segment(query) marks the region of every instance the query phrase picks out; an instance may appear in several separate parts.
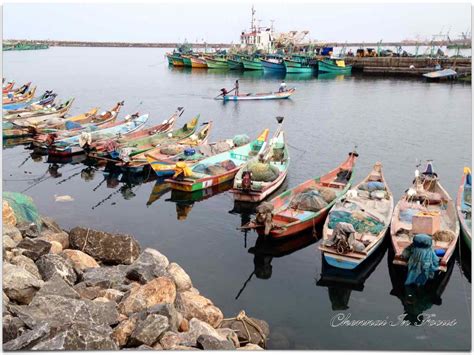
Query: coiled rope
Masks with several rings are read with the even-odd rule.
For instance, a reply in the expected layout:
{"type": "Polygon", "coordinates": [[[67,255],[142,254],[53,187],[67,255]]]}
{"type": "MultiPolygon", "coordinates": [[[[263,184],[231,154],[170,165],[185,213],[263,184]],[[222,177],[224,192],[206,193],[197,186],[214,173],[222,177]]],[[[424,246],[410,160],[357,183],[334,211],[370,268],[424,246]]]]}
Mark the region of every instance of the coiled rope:
{"type": "Polygon", "coordinates": [[[225,318],[221,321],[217,327],[218,328],[220,328],[221,324],[225,321],[241,321],[247,334],[247,339],[249,340],[245,343],[250,343],[251,337],[247,324],[255,328],[261,337],[263,342],[263,346],[265,349],[266,345],[266,337],[263,331],[259,325],[257,323],[247,316],[244,310],[241,310],[236,317],[230,318],[225,318]]]}

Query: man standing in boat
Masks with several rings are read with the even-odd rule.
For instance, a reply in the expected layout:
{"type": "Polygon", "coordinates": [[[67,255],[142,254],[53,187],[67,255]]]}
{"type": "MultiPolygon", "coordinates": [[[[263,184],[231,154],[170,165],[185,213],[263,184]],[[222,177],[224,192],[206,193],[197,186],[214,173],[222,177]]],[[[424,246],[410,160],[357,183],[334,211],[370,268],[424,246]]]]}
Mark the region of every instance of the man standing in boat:
{"type": "Polygon", "coordinates": [[[235,82],[235,89],[234,87],[235,91],[235,95],[238,96],[239,94],[239,82],[237,79],[235,82]]]}
{"type": "Polygon", "coordinates": [[[286,84],[284,80],[282,80],[282,81],[279,88],[279,92],[285,92],[286,90],[286,84]]]}

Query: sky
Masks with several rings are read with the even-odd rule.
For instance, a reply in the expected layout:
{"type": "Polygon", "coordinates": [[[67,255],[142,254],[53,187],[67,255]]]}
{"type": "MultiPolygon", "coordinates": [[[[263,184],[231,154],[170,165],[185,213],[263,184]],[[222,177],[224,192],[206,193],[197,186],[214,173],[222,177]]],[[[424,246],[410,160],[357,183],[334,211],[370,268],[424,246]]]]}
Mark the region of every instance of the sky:
{"type": "MultiPolygon", "coordinates": [[[[32,39],[143,42],[192,42],[225,43],[238,43],[240,32],[250,27],[251,3],[234,3],[222,0],[222,2],[210,3],[112,4],[74,4],[48,3],[25,4],[4,3],[3,16],[3,39],[32,39]]],[[[412,4],[408,3],[388,4],[346,4],[300,3],[287,1],[286,3],[255,3],[256,18],[261,20],[261,26],[270,26],[270,20],[274,20],[275,32],[285,32],[291,30],[310,30],[309,38],[315,40],[345,42],[357,42],[398,41],[409,38],[431,39],[432,35],[449,31],[451,39],[455,39],[468,29],[471,30],[471,4],[412,4]]]]}

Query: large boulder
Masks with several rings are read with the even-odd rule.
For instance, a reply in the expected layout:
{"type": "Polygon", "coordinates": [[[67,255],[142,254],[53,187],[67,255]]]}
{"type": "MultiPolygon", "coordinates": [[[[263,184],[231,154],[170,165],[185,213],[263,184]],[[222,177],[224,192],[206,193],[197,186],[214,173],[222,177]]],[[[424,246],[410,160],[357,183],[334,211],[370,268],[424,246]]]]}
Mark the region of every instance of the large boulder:
{"type": "Polygon", "coordinates": [[[20,304],[29,304],[38,290],[43,286],[43,281],[37,278],[29,272],[20,266],[4,263],[3,266],[3,290],[10,300],[13,300],[20,304]]]}
{"type": "Polygon", "coordinates": [[[264,350],[263,348],[255,344],[249,343],[244,346],[239,348],[237,348],[237,350],[248,351],[257,351],[264,350]]]}
{"type": "Polygon", "coordinates": [[[96,260],[90,256],[79,250],[66,249],[60,254],[65,258],[71,261],[75,268],[82,271],[89,268],[96,268],[100,267],[96,260]]]}
{"type": "Polygon", "coordinates": [[[39,259],[43,255],[48,254],[51,248],[51,244],[45,240],[37,239],[32,239],[27,237],[18,243],[17,248],[24,249],[23,254],[28,257],[35,261],[39,259]]]}
{"type": "Polygon", "coordinates": [[[48,281],[46,281],[39,291],[35,295],[35,297],[40,297],[50,295],[54,295],[61,296],[67,298],[80,299],[80,295],[58,274],[54,274],[48,281]]]}
{"type": "Polygon", "coordinates": [[[178,292],[185,291],[190,289],[193,287],[192,282],[190,277],[181,267],[181,266],[175,263],[170,263],[167,269],[167,270],[176,284],[178,292]]]}
{"type": "Polygon", "coordinates": [[[88,287],[97,286],[103,289],[112,288],[116,289],[120,289],[123,285],[129,283],[129,281],[126,277],[126,273],[127,265],[117,265],[115,266],[104,266],[97,268],[92,268],[84,270],[82,277],[82,282],[84,282],[88,287]]]}
{"type": "Polygon", "coordinates": [[[61,231],[57,232],[49,230],[47,230],[42,232],[39,238],[39,239],[44,240],[50,242],[59,242],[61,245],[63,249],[65,249],[69,248],[69,235],[65,232],[61,231]]]}
{"type": "Polygon", "coordinates": [[[11,237],[7,235],[3,235],[3,241],[2,239],[3,245],[3,250],[11,250],[17,246],[18,242],[15,242],[11,237]]]}
{"type": "Polygon", "coordinates": [[[13,210],[9,204],[8,201],[2,201],[2,221],[4,225],[9,226],[15,226],[17,223],[17,219],[13,210]]]}
{"type": "Polygon", "coordinates": [[[159,277],[146,284],[131,290],[129,295],[123,299],[119,305],[119,309],[120,313],[127,314],[135,313],[146,309],[161,303],[174,303],[176,296],[176,287],[173,281],[165,277],[159,277]]]}
{"type": "Polygon", "coordinates": [[[20,222],[17,226],[21,233],[24,238],[30,238],[35,239],[39,237],[40,237],[41,233],[40,231],[40,227],[34,223],[24,222],[20,222]]]}
{"type": "Polygon", "coordinates": [[[107,264],[132,264],[138,257],[140,252],[140,248],[138,243],[132,236],[119,234],[113,234],[102,232],[80,227],[76,227],[69,232],[70,244],[71,248],[80,250],[98,260],[107,264]]]}
{"type": "Polygon", "coordinates": [[[50,331],[50,326],[46,323],[42,323],[30,330],[23,333],[18,337],[3,344],[3,351],[11,351],[31,349],[33,346],[48,335],[50,331]]]}
{"type": "Polygon", "coordinates": [[[219,340],[218,338],[208,335],[200,335],[197,339],[197,345],[200,349],[207,350],[235,350],[235,346],[234,345],[231,341],[227,340],[219,340]]]}
{"type": "Polygon", "coordinates": [[[235,331],[238,335],[240,343],[250,343],[255,344],[262,347],[265,347],[266,341],[268,339],[270,332],[268,323],[262,320],[256,319],[257,318],[247,317],[252,321],[250,322],[246,321],[246,327],[241,320],[233,319],[235,320],[225,320],[221,322],[220,327],[223,328],[229,328],[235,331]]]}
{"type": "Polygon", "coordinates": [[[136,327],[140,318],[136,316],[131,316],[131,317],[120,322],[118,326],[115,327],[111,336],[117,345],[121,348],[127,344],[131,334],[132,334],[136,327]]]}
{"type": "Polygon", "coordinates": [[[29,272],[38,279],[41,279],[41,276],[39,272],[38,268],[33,260],[25,256],[20,254],[20,255],[13,256],[10,260],[10,264],[16,265],[23,268],[29,272]]]}
{"type": "Polygon", "coordinates": [[[196,346],[198,337],[202,335],[208,335],[216,338],[223,341],[227,339],[219,334],[216,329],[214,329],[211,325],[196,318],[192,318],[189,322],[189,329],[187,332],[179,333],[178,332],[179,342],[180,345],[189,346],[196,346]]]}
{"type": "Polygon", "coordinates": [[[72,351],[97,350],[119,350],[116,345],[110,337],[111,329],[101,326],[92,326],[86,323],[74,323],[65,325],[58,329],[55,329],[54,334],[47,339],[39,342],[31,348],[32,350],[49,351],[67,350],[72,351]]]}
{"type": "Polygon", "coordinates": [[[164,316],[156,314],[150,314],[144,320],[140,321],[131,335],[128,345],[133,346],[138,346],[144,344],[150,346],[157,342],[159,338],[165,331],[169,329],[168,319],[164,316]]]}
{"type": "Polygon", "coordinates": [[[10,315],[7,315],[3,317],[3,330],[2,335],[3,337],[2,342],[5,343],[16,338],[21,335],[24,331],[25,329],[25,323],[18,318],[10,315]]]}
{"type": "Polygon", "coordinates": [[[7,235],[16,242],[20,242],[23,238],[23,237],[20,231],[17,227],[10,225],[3,224],[2,229],[3,235],[7,235]]]}
{"type": "Polygon", "coordinates": [[[124,294],[124,292],[114,289],[104,289],[106,290],[101,290],[98,294],[98,296],[109,300],[114,302],[119,303],[122,298],[123,298],[124,294]]]}
{"type": "Polygon", "coordinates": [[[70,324],[83,322],[92,325],[115,325],[118,321],[118,314],[113,302],[94,302],[87,300],[76,299],[55,295],[47,295],[39,297],[35,297],[29,306],[10,306],[11,312],[20,318],[28,327],[32,328],[43,322],[49,323],[51,327],[60,327],[65,324],[70,324]]]}
{"type": "Polygon", "coordinates": [[[49,280],[52,276],[56,274],[60,275],[63,279],[71,285],[74,285],[77,279],[76,273],[71,262],[56,254],[47,254],[44,255],[36,261],[36,264],[40,273],[42,277],[45,281],[49,280]]]}
{"type": "Polygon", "coordinates": [[[185,291],[179,293],[176,300],[176,307],[178,311],[182,313],[185,318],[189,320],[192,318],[196,318],[210,324],[214,327],[218,326],[223,319],[223,315],[222,311],[213,304],[212,301],[202,296],[191,291],[185,291]]]}
{"type": "Polygon", "coordinates": [[[179,335],[175,332],[171,331],[165,331],[167,332],[163,333],[159,341],[159,343],[161,346],[163,350],[167,350],[172,349],[179,345],[180,343],[180,339],[179,335]]]}
{"type": "Polygon", "coordinates": [[[128,279],[139,282],[142,284],[144,284],[160,276],[169,276],[166,269],[169,264],[167,257],[162,254],[155,249],[147,248],[139,255],[138,259],[134,261],[132,265],[127,268],[127,273],[126,275],[128,279]]]}
{"type": "Polygon", "coordinates": [[[73,289],[79,294],[80,298],[91,300],[95,299],[100,296],[100,292],[104,289],[102,287],[98,286],[87,286],[85,282],[81,282],[73,286],[73,289]]]}
{"type": "Polygon", "coordinates": [[[175,308],[174,304],[166,303],[161,303],[147,309],[147,314],[157,314],[162,315],[168,318],[168,322],[171,330],[177,332],[182,319],[182,317],[175,308]]]}

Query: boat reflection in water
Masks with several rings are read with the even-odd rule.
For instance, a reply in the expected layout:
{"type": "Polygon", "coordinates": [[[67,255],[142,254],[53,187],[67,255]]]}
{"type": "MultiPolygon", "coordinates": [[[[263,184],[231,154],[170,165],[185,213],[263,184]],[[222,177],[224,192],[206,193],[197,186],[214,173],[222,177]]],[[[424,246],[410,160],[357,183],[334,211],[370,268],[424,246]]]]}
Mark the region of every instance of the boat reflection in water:
{"type": "Polygon", "coordinates": [[[165,178],[163,176],[162,178],[158,178],[154,186],[147,202],[146,205],[149,206],[159,199],[164,195],[171,190],[171,185],[168,183],[164,182],[165,178]]]}
{"type": "Polygon", "coordinates": [[[440,306],[443,303],[441,297],[448,283],[452,273],[454,264],[454,259],[448,263],[446,272],[438,272],[434,279],[430,280],[422,287],[411,286],[405,286],[405,282],[407,275],[407,268],[393,264],[394,252],[390,249],[387,260],[392,287],[390,294],[400,299],[404,309],[404,320],[410,322],[411,325],[417,325],[422,323],[424,318],[422,315],[434,305],[440,306]]]}
{"type": "Polygon", "coordinates": [[[458,246],[461,249],[457,251],[456,258],[456,262],[460,268],[461,272],[466,279],[467,279],[470,284],[471,282],[471,250],[467,245],[464,240],[459,241],[458,246]]]}
{"type": "Polygon", "coordinates": [[[171,202],[175,202],[176,204],[177,220],[186,220],[190,211],[193,207],[195,203],[205,200],[211,197],[222,193],[232,188],[233,184],[233,179],[224,183],[217,185],[213,186],[209,188],[191,192],[187,192],[178,190],[172,190],[170,198],[166,199],[166,201],[171,202]]]}
{"type": "Polygon", "coordinates": [[[334,80],[339,81],[344,80],[345,77],[350,76],[350,74],[346,74],[328,73],[319,73],[316,77],[320,80],[334,80]]]}
{"type": "Polygon", "coordinates": [[[238,299],[249,283],[254,275],[259,279],[270,279],[272,275],[272,261],[274,258],[278,258],[286,256],[303,249],[317,242],[319,238],[315,238],[312,233],[307,232],[294,238],[287,239],[280,241],[276,241],[263,235],[258,237],[254,246],[249,248],[248,252],[254,255],[254,269],[237,294],[236,299],[238,299]]]}
{"type": "Polygon", "coordinates": [[[366,281],[382,260],[386,252],[388,244],[387,238],[386,237],[382,244],[365,262],[353,270],[336,268],[328,264],[323,256],[322,258],[321,277],[316,283],[316,286],[327,287],[329,296],[332,306],[332,310],[348,310],[350,298],[352,291],[362,292],[366,281]]]}

